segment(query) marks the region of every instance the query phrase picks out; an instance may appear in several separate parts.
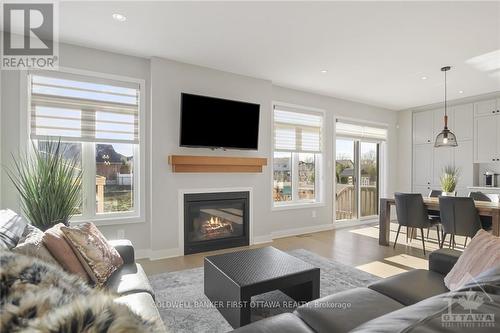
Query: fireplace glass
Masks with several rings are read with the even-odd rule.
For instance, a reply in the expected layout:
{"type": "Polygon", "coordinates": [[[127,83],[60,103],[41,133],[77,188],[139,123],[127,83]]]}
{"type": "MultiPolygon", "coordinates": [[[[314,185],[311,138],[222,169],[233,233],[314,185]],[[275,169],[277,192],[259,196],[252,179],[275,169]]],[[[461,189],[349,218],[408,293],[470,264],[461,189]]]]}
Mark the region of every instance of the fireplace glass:
{"type": "Polygon", "coordinates": [[[248,245],[248,192],[225,192],[221,193],[189,194],[185,196],[185,213],[184,220],[185,224],[184,228],[185,234],[185,253],[192,253],[210,250],[237,246],[248,245]]]}

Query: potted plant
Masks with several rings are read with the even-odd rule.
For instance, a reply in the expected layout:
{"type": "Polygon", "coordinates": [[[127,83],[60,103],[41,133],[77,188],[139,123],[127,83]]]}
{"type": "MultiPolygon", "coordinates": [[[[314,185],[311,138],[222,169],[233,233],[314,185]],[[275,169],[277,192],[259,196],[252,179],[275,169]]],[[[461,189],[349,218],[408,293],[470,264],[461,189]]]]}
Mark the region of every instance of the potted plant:
{"type": "Polygon", "coordinates": [[[39,144],[42,149],[38,147],[36,143],[32,141],[32,148],[31,152],[20,153],[17,158],[13,156],[13,168],[6,168],[7,173],[20,195],[22,211],[31,224],[42,230],[46,230],[52,226],[61,222],[68,225],[71,217],[79,211],[82,199],[80,189],[83,171],[79,166],[79,156],[68,153],[67,148],[60,141],[53,141],[49,140],[39,144]]]}
{"type": "Polygon", "coordinates": [[[450,195],[454,195],[455,191],[458,181],[460,173],[460,169],[454,166],[445,166],[443,169],[443,173],[440,178],[441,187],[443,196],[450,195]]]}

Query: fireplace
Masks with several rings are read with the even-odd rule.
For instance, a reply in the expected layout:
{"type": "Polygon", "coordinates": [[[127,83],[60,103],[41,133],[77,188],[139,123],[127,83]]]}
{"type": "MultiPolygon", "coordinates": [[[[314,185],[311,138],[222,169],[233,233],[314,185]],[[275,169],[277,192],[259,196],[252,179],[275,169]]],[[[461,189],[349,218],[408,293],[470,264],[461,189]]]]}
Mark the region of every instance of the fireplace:
{"type": "Polygon", "coordinates": [[[206,193],[184,194],[184,253],[189,254],[220,249],[249,245],[249,192],[224,192],[220,193],[206,193]]]}

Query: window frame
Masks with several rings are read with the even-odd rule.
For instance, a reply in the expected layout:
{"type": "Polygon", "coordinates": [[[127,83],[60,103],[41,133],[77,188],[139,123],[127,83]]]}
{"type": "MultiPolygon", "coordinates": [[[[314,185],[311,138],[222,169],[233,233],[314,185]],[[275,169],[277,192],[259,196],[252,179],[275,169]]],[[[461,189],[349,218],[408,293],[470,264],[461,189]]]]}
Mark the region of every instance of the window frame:
{"type": "MultiPolygon", "coordinates": [[[[97,225],[113,225],[145,222],[145,174],[146,146],[145,141],[146,103],[146,80],[125,76],[97,72],[64,67],[59,67],[58,72],[68,75],[81,75],[101,81],[120,81],[139,85],[140,96],[138,109],[139,133],[139,143],[134,145],[133,152],[134,156],[133,171],[133,186],[134,210],[127,212],[96,213],[96,190],[95,177],[96,173],[95,150],[95,145],[107,141],[97,142],[81,142],[82,146],[81,155],[84,172],[82,183],[83,203],[82,215],[72,217],[69,223],[74,224],[85,222],[92,222],[97,225]]],[[[21,96],[20,107],[25,111],[20,113],[20,143],[28,150],[32,149],[30,137],[31,125],[30,121],[31,95],[30,75],[42,72],[41,71],[23,71],[20,75],[21,96]]]]}
{"type": "Polygon", "coordinates": [[[324,180],[325,160],[324,156],[325,152],[325,118],[326,114],[323,109],[277,101],[272,101],[271,106],[271,148],[270,152],[271,170],[270,177],[271,191],[271,209],[277,211],[282,210],[308,208],[321,207],[325,207],[324,196],[324,180]],[[295,152],[289,152],[291,155],[291,172],[292,194],[292,200],[284,202],[275,202],[272,194],[274,186],[274,155],[275,151],[274,122],[274,107],[278,105],[293,108],[298,111],[302,110],[306,114],[308,113],[322,116],[321,129],[322,136],[321,143],[321,153],[295,152]],[[302,200],[298,198],[298,187],[299,179],[298,175],[299,157],[300,153],[315,155],[315,200],[302,200]]]}

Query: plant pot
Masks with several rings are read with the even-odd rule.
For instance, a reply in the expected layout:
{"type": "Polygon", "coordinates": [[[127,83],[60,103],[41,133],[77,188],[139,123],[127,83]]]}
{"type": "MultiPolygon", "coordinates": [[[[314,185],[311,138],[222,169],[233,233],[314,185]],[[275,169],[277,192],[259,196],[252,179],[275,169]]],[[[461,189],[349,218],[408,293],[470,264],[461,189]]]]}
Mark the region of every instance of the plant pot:
{"type": "Polygon", "coordinates": [[[443,196],[455,196],[455,193],[453,192],[447,192],[444,191],[440,194],[443,196]]]}

